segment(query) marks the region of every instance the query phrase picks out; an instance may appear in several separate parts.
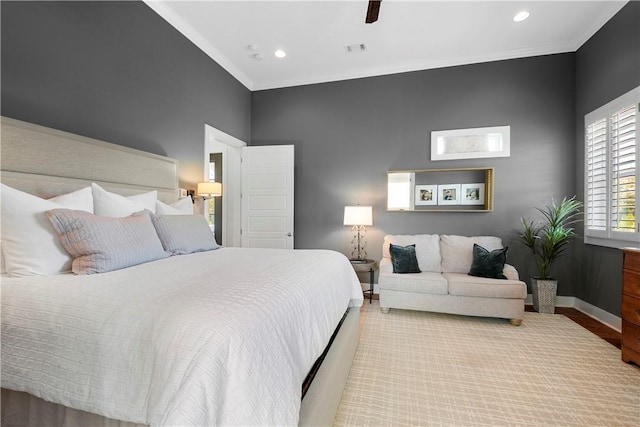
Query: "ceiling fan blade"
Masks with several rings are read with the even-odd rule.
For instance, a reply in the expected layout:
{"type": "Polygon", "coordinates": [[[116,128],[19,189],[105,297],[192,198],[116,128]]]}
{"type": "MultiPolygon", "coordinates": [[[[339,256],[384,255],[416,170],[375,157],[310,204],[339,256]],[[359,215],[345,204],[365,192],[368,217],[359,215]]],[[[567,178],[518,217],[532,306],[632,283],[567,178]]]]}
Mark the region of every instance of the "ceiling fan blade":
{"type": "Polygon", "coordinates": [[[370,0],[368,4],[368,7],[365,22],[366,23],[368,24],[376,22],[378,19],[379,12],[380,8],[380,4],[382,0],[370,0]]]}

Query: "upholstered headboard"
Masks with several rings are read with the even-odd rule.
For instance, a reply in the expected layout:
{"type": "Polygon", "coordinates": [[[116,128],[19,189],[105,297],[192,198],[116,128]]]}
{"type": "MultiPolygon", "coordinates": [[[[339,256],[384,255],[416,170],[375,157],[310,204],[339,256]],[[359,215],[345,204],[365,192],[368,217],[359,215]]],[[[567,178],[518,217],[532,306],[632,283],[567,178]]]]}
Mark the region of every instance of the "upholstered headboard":
{"type": "Polygon", "coordinates": [[[5,184],[40,197],[47,198],[70,192],[86,186],[94,182],[106,189],[124,195],[129,195],[154,190],[158,190],[158,199],[167,203],[175,202],[178,197],[178,188],[177,161],[173,159],[25,122],[9,118],[1,117],[0,167],[0,179],[5,184]]]}

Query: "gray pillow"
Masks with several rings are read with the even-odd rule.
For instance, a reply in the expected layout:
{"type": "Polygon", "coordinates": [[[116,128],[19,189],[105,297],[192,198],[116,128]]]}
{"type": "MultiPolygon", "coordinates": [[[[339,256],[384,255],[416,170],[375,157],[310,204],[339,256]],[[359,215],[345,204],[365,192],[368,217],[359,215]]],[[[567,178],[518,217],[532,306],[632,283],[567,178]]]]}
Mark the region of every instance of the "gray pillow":
{"type": "Polygon", "coordinates": [[[414,273],[420,273],[421,271],[418,264],[415,248],[415,244],[404,246],[390,244],[390,249],[389,247],[393,268],[393,273],[401,274],[414,273]]]}
{"type": "Polygon", "coordinates": [[[127,217],[119,218],[98,216],[85,212],[66,209],[53,209],[44,213],[52,224],[63,247],[73,257],[72,266],[72,271],[77,274],[89,274],[102,273],[123,268],[167,257],[153,225],[148,211],[142,211],[127,217]]]}
{"type": "Polygon", "coordinates": [[[205,218],[200,215],[152,215],[152,220],[160,240],[165,251],[172,255],[180,255],[217,249],[219,247],[215,241],[214,237],[205,218]]]}
{"type": "Polygon", "coordinates": [[[479,245],[474,243],[473,250],[473,261],[468,275],[496,279],[508,279],[503,273],[504,266],[506,262],[508,247],[503,248],[490,251],[479,245]]]}

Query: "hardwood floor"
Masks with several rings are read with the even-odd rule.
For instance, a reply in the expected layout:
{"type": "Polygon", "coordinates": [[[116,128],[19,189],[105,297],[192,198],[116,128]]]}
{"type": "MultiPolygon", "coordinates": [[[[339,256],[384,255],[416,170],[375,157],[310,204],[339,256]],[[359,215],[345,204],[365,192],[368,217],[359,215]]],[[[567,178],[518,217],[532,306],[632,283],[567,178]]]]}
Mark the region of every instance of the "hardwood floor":
{"type": "MultiPolygon", "coordinates": [[[[584,327],[586,329],[620,349],[621,345],[621,334],[613,329],[574,308],[566,307],[556,307],[555,314],[562,314],[584,327]]],[[[525,311],[534,311],[532,305],[525,305],[525,311]]]]}

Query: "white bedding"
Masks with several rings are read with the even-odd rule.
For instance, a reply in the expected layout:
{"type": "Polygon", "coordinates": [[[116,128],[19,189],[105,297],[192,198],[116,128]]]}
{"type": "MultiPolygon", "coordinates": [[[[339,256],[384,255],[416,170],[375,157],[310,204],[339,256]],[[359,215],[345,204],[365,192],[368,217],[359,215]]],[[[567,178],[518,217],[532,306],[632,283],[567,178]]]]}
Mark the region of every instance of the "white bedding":
{"type": "Polygon", "coordinates": [[[29,393],[55,403],[121,420],[153,425],[297,425],[301,396],[301,385],[310,368],[321,353],[348,306],[361,306],[362,298],[360,284],[347,258],[337,252],[320,250],[281,250],[225,248],[214,251],[168,258],[113,272],[88,276],[62,275],[2,279],[2,387],[29,393]]]}

